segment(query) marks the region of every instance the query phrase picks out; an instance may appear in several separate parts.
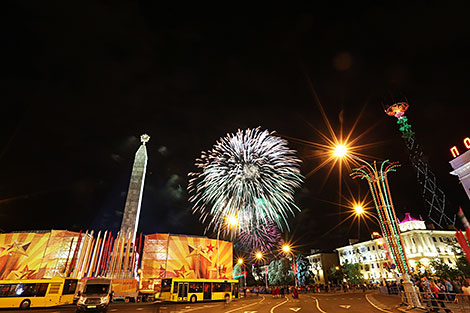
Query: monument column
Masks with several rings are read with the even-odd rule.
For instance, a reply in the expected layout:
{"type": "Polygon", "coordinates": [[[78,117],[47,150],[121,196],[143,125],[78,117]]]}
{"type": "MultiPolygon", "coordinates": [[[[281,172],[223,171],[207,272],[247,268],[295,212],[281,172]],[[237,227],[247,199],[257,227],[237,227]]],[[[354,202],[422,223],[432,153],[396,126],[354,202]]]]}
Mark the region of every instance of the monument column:
{"type": "Polygon", "coordinates": [[[144,134],[140,137],[142,144],[136,152],[132,172],[127,196],[125,206],[120,232],[120,236],[123,238],[131,238],[131,242],[134,244],[139,220],[144,183],[147,163],[147,157],[146,144],[149,140],[151,136],[144,134]]]}

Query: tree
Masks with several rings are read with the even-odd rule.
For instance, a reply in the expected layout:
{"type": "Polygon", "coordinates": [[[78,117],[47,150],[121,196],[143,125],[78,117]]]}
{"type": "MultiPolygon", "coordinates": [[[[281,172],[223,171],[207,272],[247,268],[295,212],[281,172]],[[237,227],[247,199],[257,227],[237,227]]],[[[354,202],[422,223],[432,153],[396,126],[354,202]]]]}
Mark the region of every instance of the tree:
{"type": "Polygon", "coordinates": [[[338,284],[342,283],[345,276],[345,274],[344,270],[342,266],[334,266],[330,268],[330,270],[332,279],[334,280],[336,284],[338,284]]]}
{"type": "Polygon", "coordinates": [[[441,278],[448,279],[455,279],[459,277],[463,273],[457,268],[453,268],[449,266],[449,265],[442,262],[442,260],[438,259],[439,260],[435,260],[431,261],[431,265],[434,269],[435,271],[434,275],[435,275],[441,278]]]}
{"type": "Polygon", "coordinates": [[[276,260],[274,260],[269,264],[268,269],[268,278],[270,285],[287,285],[293,283],[293,279],[290,262],[286,257],[276,260]]]}
{"type": "Polygon", "coordinates": [[[354,284],[360,284],[364,283],[364,278],[361,272],[361,267],[359,263],[350,263],[346,262],[343,266],[345,275],[347,280],[351,283],[354,284]]]}
{"type": "Polygon", "coordinates": [[[470,265],[468,261],[465,256],[462,256],[458,258],[456,264],[457,262],[457,268],[462,272],[465,277],[470,277],[470,265]]]}
{"type": "Polygon", "coordinates": [[[297,274],[297,279],[298,285],[306,285],[312,283],[314,280],[314,274],[309,270],[309,266],[310,264],[308,260],[305,256],[301,255],[296,256],[297,274]]]}

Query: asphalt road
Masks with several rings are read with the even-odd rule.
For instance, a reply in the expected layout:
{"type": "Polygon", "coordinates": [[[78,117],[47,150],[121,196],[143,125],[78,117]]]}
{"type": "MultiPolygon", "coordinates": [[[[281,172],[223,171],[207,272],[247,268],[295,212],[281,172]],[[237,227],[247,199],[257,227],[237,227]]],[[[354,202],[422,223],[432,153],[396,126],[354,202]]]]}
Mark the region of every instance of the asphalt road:
{"type": "MultiPolygon", "coordinates": [[[[262,295],[234,300],[226,306],[223,302],[209,302],[192,304],[180,303],[160,303],[156,304],[148,303],[117,303],[111,304],[108,310],[109,313],[139,312],[166,313],[187,313],[191,312],[200,313],[305,313],[329,313],[340,312],[348,313],[389,312],[391,311],[382,311],[373,306],[367,301],[364,293],[357,293],[315,294],[301,294],[299,299],[292,299],[292,296],[274,299],[271,295],[262,295]]],[[[56,313],[75,312],[75,305],[57,307],[40,309],[31,309],[30,312],[43,312],[56,313]]],[[[18,312],[21,310],[8,310],[8,312],[18,312]]],[[[7,312],[7,310],[0,310],[0,312],[7,312]]]]}

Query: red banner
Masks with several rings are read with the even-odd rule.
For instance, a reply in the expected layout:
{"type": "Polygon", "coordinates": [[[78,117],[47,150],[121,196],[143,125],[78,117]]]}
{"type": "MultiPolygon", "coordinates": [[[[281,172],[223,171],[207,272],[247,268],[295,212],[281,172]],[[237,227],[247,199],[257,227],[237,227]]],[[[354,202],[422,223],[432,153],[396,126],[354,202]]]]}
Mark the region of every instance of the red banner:
{"type": "Polygon", "coordinates": [[[463,251],[465,256],[470,263],[470,248],[467,243],[463,234],[462,231],[458,230],[456,232],[456,236],[457,240],[463,251]]]}

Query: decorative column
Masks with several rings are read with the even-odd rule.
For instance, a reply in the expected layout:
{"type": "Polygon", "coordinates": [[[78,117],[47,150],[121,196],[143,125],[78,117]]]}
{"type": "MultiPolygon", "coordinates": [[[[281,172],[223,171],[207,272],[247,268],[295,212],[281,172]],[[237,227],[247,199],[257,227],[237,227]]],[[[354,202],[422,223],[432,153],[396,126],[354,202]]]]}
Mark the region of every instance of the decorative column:
{"type": "Polygon", "coordinates": [[[150,136],[144,133],[141,137],[142,144],[136,152],[126,201],[120,232],[120,236],[125,239],[130,237],[132,243],[134,243],[138,225],[140,213],[143,190],[147,163],[147,153],[145,144],[150,140],[150,136]]]}
{"type": "Polygon", "coordinates": [[[388,160],[382,162],[378,168],[375,161],[372,165],[361,159],[359,160],[366,165],[353,169],[351,176],[354,178],[366,179],[368,183],[377,211],[383,236],[389,249],[392,259],[398,270],[402,275],[405,293],[408,298],[410,306],[417,307],[421,305],[415,290],[409,277],[410,269],[404,248],[400,230],[397,221],[387,177],[387,174],[392,171],[396,171],[396,167],[399,166],[397,162],[389,163],[388,160]]]}

